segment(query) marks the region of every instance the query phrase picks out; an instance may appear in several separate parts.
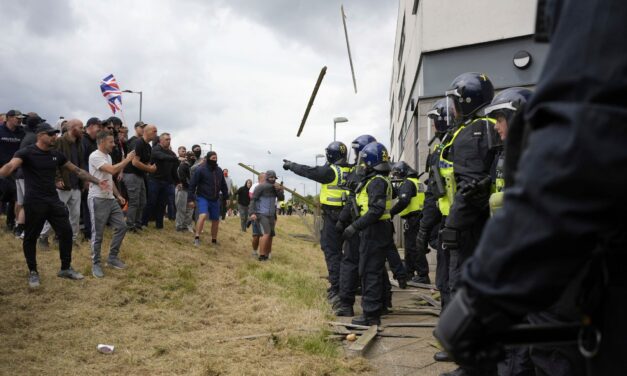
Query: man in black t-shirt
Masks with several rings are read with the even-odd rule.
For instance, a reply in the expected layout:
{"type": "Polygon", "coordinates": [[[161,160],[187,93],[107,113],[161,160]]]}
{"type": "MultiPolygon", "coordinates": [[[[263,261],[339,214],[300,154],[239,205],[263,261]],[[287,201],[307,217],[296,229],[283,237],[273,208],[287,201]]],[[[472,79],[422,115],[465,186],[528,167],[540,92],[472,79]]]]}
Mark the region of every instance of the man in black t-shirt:
{"type": "Polygon", "coordinates": [[[0,169],[0,176],[7,177],[16,169],[21,166],[24,174],[25,184],[24,210],[26,215],[25,234],[23,245],[23,250],[29,270],[29,286],[34,288],[39,286],[39,277],[36,260],[36,242],[46,220],[50,223],[59,238],[61,269],[57,275],[64,278],[73,279],[82,279],[83,275],[71,269],[72,237],[72,231],[67,210],[58,197],[55,184],[55,178],[58,167],[77,175],[79,179],[100,185],[102,189],[108,189],[108,184],[106,180],[101,181],[67,160],[63,154],[51,149],[54,145],[59,130],[52,128],[48,123],[42,123],[36,128],[37,142],[16,152],[13,158],[0,169]]]}
{"type": "Polygon", "coordinates": [[[123,180],[127,189],[128,197],[127,223],[128,231],[135,232],[142,229],[142,214],[146,204],[146,190],[145,177],[146,173],[155,173],[157,169],[155,164],[150,163],[152,152],[150,143],[158,131],[155,125],[146,125],[143,130],[142,138],[136,140],[134,149],[136,154],[131,163],[125,167],[123,180]]]}

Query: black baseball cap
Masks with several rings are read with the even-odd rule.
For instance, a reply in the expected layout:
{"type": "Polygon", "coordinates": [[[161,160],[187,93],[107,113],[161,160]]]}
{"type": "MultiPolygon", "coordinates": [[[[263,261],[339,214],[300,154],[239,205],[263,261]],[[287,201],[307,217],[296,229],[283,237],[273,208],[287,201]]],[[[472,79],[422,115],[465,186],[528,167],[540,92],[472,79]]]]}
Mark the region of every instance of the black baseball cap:
{"type": "Polygon", "coordinates": [[[36,134],[43,133],[51,134],[56,133],[60,133],[60,130],[54,128],[49,124],[44,122],[36,126],[35,132],[36,134]]]}
{"type": "Polygon", "coordinates": [[[147,124],[141,121],[137,121],[134,126],[134,128],[140,127],[144,128],[147,124]]]}
{"type": "Polygon", "coordinates": [[[13,117],[24,118],[27,117],[20,112],[21,111],[16,110],[10,110],[4,115],[7,117],[13,117]]]}
{"type": "Polygon", "coordinates": [[[92,117],[87,120],[85,127],[88,127],[92,125],[102,125],[102,121],[98,118],[96,117],[92,117]]]}
{"type": "Polygon", "coordinates": [[[276,172],[273,170],[267,170],[266,173],[266,179],[274,178],[275,180],[277,177],[276,172]]]}
{"type": "Polygon", "coordinates": [[[107,123],[110,123],[114,125],[118,125],[118,126],[122,125],[122,120],[119,118],[115,116],[112,116],[107,119],[107,123]]]}

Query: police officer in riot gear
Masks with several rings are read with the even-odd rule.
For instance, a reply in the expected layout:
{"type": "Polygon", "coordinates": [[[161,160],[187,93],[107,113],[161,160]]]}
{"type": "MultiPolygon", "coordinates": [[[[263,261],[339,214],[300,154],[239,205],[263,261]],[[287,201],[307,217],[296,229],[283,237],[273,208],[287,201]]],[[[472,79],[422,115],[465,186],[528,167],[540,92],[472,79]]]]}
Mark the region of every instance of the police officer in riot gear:
{"type": "MultiPolygon", "coordinates": [[[[440,159],[443,148],[450,142],[456,129],[451,119],[453,111],[445,97],[437,101],[427,114],[431,121],[435,134],[429,144],[433,144],[431,151],[427,159],[425,172],[428,172],[427,186],[422,214],[416,240],[416,247],[419,253],[428,253],[430,243],[437,252],[436,277],[436,284],[441,296],[441,304],[443,311],[450,301],[449,286],[449,253],[441,248],[438,237],[439,231],[443,225],[443,216],[439,206],[439,199],[446,195],[445,184],[440,173],[440,159]]],[[[439,351],[434,356],[435,361],[451,361],[446,351],[439,351]]]]}
{"type": "MultiPolygon", "coordinates": [[[[492,101],[494,94],[493,84],[485,74],[475,73],[464,73],[455,78],[445,96],[453,112],[453,121],[457,126],[451,138],[442,149],[439,162],[439,172],[444,182],[446,194],[439,199],[438,206],[444,218],[444,227],[440,232],[440,241],[442,249],[449,254],[449,294],[454,295],[460,278],[461,266],[473,253],[484,226],[489,216],[490,174],[495,152],[488,147],[487,124],[495,123],[494,119],[480,117],[480,111],[492,101]]],[[[447,375],[467,375],[466,371],[460,368],[447,375]]]]}
{"type": "Polygon", "coordinates": [[[531,96],[531,90],[525,88],[513,87],[504,90],[493,98],[492,103],[484,109],[485,115],[495,119],[496,124],[487,123],[488,146],[492,149],[496,149],[496,158],[492,176],[493,192],[490,197],[489,203],[491,214],[494,214],[502,205],[503,191],[505,187],[505,154],[503,144],[507,137],[509,125],[517,111],[522,108],[531,96]]]}
{"type": "Polygon", "coordinates": [[[415,282],[429,284],[431,283],[429,276],[429,267],[424,250],[418,251],[416,247],[416,238],[419,227],[425,196],[424,191],[418,179],[418,173],[413,169],[403,160],[394,164],[391,171],[391,177],[402,181],[397,189],[397,194],[398,200],[391,210],[392,217],[398,214],[404,220],[403,229],[405,256],[405,268],[409,278],[415,282]]]}
{"type": "Polygon", "coordinates": [[[545,309],[568,291],[573,280],[584,274],[586,283],[577,286],[581,328],[578,344],[586,358],[588,375],[622,375],[627,368],[627,239],[627,223],[623,218],[626,211],[627,167],[627,47],[623,37],[627,32],[627,9],[621,0],[555,1],[547,2],[553,20],[550,51],[537,88],[524,110],[524,118],[527,137],[525,149],[516,165],[515,181],[505,191],[503,205],[486,227],[476,252],[464,266],[461,289],[441,317],[435,335],[458,362],[471,367],[485,366],[497,358],[500,335],[529,312],[545,309]]]}
{"type": "Polygon", "coordinates": [[[328,270],[330,287],[328,291],[328,300],[331,305],[337,305],[339,301],[340,283],[340,266],[342,258],[342,238],[335,228],[340,213],[343,205],[342,197],[348,193],[342,188],[346,183],[346,178],[350,168],[346,161],[347,155],[347,146],[341,142],[335,141],[328,145],[326,151],[327,165],[311,167],[284,160],[283,169],[292,171],[298,175],[315,181],[321,184],[320,199],[323,223],[321,233],[321,244],[328,270]]]}
{"type": "MultiPolygon", "coordinates": [[[[359,234],[355,234],[352,238],[344,241],[343,246],[343,252],[341,264],[340,287],[340,301],[335,310],[335,315],[350,317],[354,316],[353,306],[355,301],[355,297],[360,283],[359,278],[359,234]]],[[[360,180],[355,171],[355,167],[360,153],[366,145],[376,141],[374,137],[366,134],[357,137],[351,144],[352,152],[355,158],[354,163],[346,179],[346,186],[348,193],[345,200],[345,204],[336,225],[336,229],[340,235],[343,233],[345,228],[352,222],[358,218],[359,211],[356,206],[356,197],[355,192],[360,180]]]]}
{"type": "Polygon", "coordinates": [[[393,235],[393,226],[390,212],[392,205],[392,186],[388,176],[390,169],[389,158],[387,150],[383,145],[376,141],[365,146],[361,152],[356,170],[357,174],[361,179],[359,185],[356,189],[356,202],[359,208],[359,218],[351,223],[344,231],[343,238],[349,239],[359,232],[360,240],[360,256],[359,273],[361,278],[362,296],[362,315],[353,319],[351,323],[359,325],[380,325],[380,316],[385,311],[384,284],[388,277],[385,268],[386,251],[394,248],[393,235]]]}

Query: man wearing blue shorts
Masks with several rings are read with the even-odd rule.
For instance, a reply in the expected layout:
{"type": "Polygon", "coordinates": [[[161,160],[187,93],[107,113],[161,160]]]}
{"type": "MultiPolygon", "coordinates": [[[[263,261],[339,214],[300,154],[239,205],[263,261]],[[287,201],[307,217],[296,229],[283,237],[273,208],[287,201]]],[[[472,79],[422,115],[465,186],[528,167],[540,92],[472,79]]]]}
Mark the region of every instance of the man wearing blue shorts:
{"type": "Polygon", "coordinates": [[[217,154],[213,151],[207,152],[206,163],[201,165],[195,170],[189,185],[189,191],[190,195],[195,196],[198,213],[198,218],[195,231],[194,245],[200,246],[200,236],[206,219],[208,216],[212,223],[211,228],[212,243],[216,245],[219,225],[220,213],[220,192],[224,197],[228,197],[228,190],[222,169],[217,165],[217,154]]]}

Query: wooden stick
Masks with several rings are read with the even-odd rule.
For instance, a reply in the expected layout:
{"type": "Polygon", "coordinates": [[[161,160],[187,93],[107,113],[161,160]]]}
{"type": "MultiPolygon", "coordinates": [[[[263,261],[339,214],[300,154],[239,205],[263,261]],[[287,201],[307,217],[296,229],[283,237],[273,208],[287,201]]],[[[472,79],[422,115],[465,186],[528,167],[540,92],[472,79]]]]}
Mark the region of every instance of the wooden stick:
{"type": "Polygon", "coordinates": [[[326,73],[327,68],[325,65],[321,70],[317,80],[313,91],[311,95],[299,128],[297,133],[297,137],[300,137],[302,131],[316,96],[321,83],[326,73]]]}

